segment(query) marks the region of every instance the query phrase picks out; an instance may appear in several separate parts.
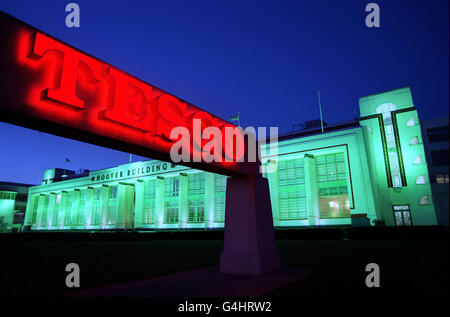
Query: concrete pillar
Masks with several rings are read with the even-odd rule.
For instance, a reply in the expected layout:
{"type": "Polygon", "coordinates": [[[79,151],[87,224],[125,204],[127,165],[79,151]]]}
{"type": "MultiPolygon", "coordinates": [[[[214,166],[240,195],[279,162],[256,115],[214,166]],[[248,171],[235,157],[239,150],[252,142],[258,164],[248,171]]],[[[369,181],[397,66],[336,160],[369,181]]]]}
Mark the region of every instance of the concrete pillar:
{"type": "Polygon", "coordinates": [[[35,195],[37,194],[29,194],[28,197],[24,222],[24,226],[33,226],[33,212],[35,209],[35,207],[38,203],[38,198],[40,197],[35,195]]]}
{"type": "Polygon", "coordinates": [[[259,165],[255,163],[252,167],[252,173],[248,176],[228,178],[227,183],[224,240],[224,249],[220,257],[220,272],[224,273],[242,275],[260,275],[278,270],[280,267],[280,258],[275,243],[273,220],[271,208],[268,181],[259,174],[259,165]]]}
{"type": "Polygon", "coordinates": [[[187,174],[183,173],[180,173],[179,180],[179,195],[178,210],[179,214],[178,221],[178,227],[181,228],[187,228],[188,220],[188,186],[189,186],[188,182],[188,178],[187,174]]]}
{"type": "Polygon", "coordinates": [[[165,181],[163,177],[158,176],[156,180],[155,201],[155,224],[156,228],[162,228],[164,223],[164,199],[165,185],[165,181]]]}
{"type": "Polygon", "coordinates": [[[35,226],[39,229],[41,229],[42,225],[42,219],[44,206],[45,200],[45,194],[40,194],[38,200],[38,204],[36,220],[35,226]]]}
{"type": "Polygon", "coordinates": [[[92,225],[92,221],[93,215],[92,216],[93,210],[93,200],[94,202],[95,189],[92,187],[88,187],[86,197],[86,206],[85,208],[86,212],[85,221],[85,227],[86,229],[90,229],[92,225]]]}
{"type": "Polygon", "coordinates": [[[275,227],[280,226],[279,203],[279,189],[278,185],[279,175],[278,168],[275,169],[275,167],[278,163],[274,160],[268,160],[267,164],[273,165],[269,167],[268,166],[267,170],[273,170],[273,172],[267,174],[267,178],[269,183],[271,204],[273,217],[273,223],[275,227]]]}
{"type": "Polygon", "coordinates": [[[138,228],[142,226],[143,225],[144,201],[144,196],[145,184],[143,180],[139,179],[135,184],[135,197],[134,218],[134,228],[138,228]]]}
{"type": "Polygon", "coordinates": [[[81,190],[79,189],[75,189],[73,193],[72,208],[70,225],[72,229],[77,229],[79,221],[79,203],[81,196],[81,190]]]}
{"type": "Polygon", "coordinates": [[[118,186],[117,209],[116,228],[121,229],[131,229],[133,226],[133,221],[134,199],[134,185],[127,183],[119,183],[118,186]]]}
{"type": "Polygon", "coordinates": [[[204,201],[205,223],[205,228],[213,228],[214,226],[214,219],[215,197],[215,174],[207,172],[205,172],[205,186],[204,201]]]}
{"type": "Polygon", "coordinates": [[[109,197],[109,186],[103,183],[102,188],[101,194],[100,209],[100,216],[101,214],[99,227],[102,229],[106,228],[107,222],[108,201],[109,197]]]}
{"type": "Polygon", "coordinates": [[[47,223],[45,224],[48,229],[56,229],[54,225],[53,224],[53,219],[59,215],[55,214],[56,200],[56,195],[53,191],[49,196],[48,210],[47,213],[47,223]]]}
{"type": "Polygon", "coordinates": [[[320,218],[319,201],[317,181],[316,170],[314,156],[309,154],[305,154],[304,159],[305,180],[306,202],[307,203],[308,221],[310,226],[319,226],[320,222],[320,218]]]}
{"type": "Polygon", "coordinates": [[[58,218],[58,229],[63,229],[64,227],[65,216],[66,210],[67,197],[67,193],[66,191],[62,191],[61,193],[61,197],[60,208],[58,218]]]}

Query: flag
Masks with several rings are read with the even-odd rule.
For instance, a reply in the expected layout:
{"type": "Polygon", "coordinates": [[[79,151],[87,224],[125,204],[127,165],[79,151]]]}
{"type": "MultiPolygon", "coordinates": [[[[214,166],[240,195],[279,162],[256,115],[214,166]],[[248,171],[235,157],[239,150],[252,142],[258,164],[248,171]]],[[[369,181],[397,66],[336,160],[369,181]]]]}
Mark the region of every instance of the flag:
{"type": "Polygon", "coordinates": [[[72,162],[69,160],[71,159],[66,158],[65,157],[65,162],[68,163],[72,162]]]}
{"type": "Polygon", "coordinates": [[[239,119],[239,111],[238,114],[230,118],[231,121],[239,121],[240,117],[239,119]]]}

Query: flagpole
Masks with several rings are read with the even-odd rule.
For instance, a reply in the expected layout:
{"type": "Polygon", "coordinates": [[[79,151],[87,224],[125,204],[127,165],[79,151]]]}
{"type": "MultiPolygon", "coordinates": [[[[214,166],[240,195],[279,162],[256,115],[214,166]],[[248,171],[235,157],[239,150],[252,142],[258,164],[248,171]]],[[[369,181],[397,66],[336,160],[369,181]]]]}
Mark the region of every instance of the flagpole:
{"type": "Polygon", "coordinates": [[[318,89],[318,94],[319,108],[320,114],[321,130],[323,134],[324,132],[323,121],[322,114],[321,101],[320,96],[320,92],[318,89]]]}

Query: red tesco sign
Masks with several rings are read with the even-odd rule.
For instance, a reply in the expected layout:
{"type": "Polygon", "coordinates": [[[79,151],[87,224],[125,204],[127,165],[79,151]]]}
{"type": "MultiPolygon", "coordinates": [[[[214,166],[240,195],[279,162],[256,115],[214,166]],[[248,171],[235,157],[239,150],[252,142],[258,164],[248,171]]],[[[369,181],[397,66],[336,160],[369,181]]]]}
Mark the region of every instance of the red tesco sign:
{"type": "MultiPolygon", "coordinates": [[[[213,127],[223,130],[228,127],[238,131],[234,125],[135,77],[113,66],[56,39],[3,13],[0,13],[0,40],[2,44],[0,65],[2,70],[0,82],[2,85],[0,107],[2,112],[1,120],[100,145],[130,152],[156,159],[170,161],[170,148],[177,140],[171,138],[171,131],[177,127],[184,127],[194,134],[193,121],[201,118],[201,129],[213,127]]],[[[247,174],[247,164],[239,161],[245,153],[235,148],[223,145],[224,156],[232,157],[231,163],[224,161],[207,163],[201,159],[202,146],[206,141],[191,138],[190,145],[192,161],[198,163],[179,163],[189,166],[229,175],[240,175],[247,174]]],[[[243,142],[243,134],[237,133],[232,137],[236,138],[235,144],[243,142]]]]}

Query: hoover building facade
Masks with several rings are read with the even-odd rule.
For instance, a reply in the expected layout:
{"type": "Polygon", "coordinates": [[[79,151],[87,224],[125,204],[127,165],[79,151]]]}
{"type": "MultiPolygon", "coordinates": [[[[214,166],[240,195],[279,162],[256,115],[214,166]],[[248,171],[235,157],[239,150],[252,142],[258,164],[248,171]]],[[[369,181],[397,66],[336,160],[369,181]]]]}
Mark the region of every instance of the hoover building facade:
{"type": "MultiPolygon", "coordinates": [[[[365,225],[403,226],[408,225],[433,225],[437,224],[418,114],[408,87],[359,99],[360,118],[341,124],[324,126],[323,134],[320,125],[310,127],[278,137],[278,154],[269,153],[262,157],[262,163],[271,166],[274,171],[265,175],[269,181],[274,227],[365,225]]],[[[24,228],[31,230],[179,229],[203,229],[224,227],[226,189],[226,176],[211,173],[164,162],[151,160],[121,165],[116,167],[76,174],[60,169],[47,170],[41,185],[30,187],[24,224],[24,228]]]]}

